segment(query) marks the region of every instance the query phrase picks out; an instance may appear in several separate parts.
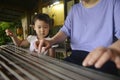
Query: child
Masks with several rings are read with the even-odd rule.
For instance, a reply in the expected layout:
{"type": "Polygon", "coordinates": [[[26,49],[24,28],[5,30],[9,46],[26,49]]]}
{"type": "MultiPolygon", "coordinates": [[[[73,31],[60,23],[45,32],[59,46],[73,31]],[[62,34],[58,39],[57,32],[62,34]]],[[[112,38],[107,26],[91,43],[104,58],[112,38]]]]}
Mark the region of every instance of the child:
{"type": "MultiPolygon", "coordinates": [[[[11,37],[11,38],[13,41],[15,45],[20,46],[26,47],[27,46],[31,46],[29,47],[30,51],[35,52],[39,51],[37,49],[36,47],[35,49],[35,45],[39,40],[44,39],[42,38],[49,40],[47,39],[51,39],[49,37],[49,33],[51,24],[51,20],[49,16],[47,14],[43,14],[42,13],[35,15],[33,18],[32,24],[33,26],[34,31],[35,29],[36,35],[29,35],[26,39],[22,40],[20,40],[12,33],[13,32],[7,29],[6,30],[6,34],[11,37]]],[[[54,55],[55,53],[54,48],[51,48],[45,53],[44,54],[48,53],[46,54],[50,56],[52,57],[56,56],[54,55]]],[[[52,47],[54,47],[53,45],[52,47]]]]}

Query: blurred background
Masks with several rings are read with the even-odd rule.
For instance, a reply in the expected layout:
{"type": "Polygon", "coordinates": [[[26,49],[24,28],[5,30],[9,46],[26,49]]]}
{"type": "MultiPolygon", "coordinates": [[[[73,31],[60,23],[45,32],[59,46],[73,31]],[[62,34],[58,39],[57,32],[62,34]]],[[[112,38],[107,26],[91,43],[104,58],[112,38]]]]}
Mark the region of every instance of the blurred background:
{"type": "Polygon", "coordinates": [[[10,38],[6,36],[5,31],[5,29],[11,29],[15,34],[16,32],[16,34],[19,39],[23,39],[27,37],[29,34],[33,34],[34,32],[32,28],[31,27],[31,23],[32,17],[36,14],[40,13],[44,13],[48,14],[51,18],[53,22],[53,25],[51,29],[51,33],[50,35],[52,36],[57,33],[60,28],[61,28],[64,23],[64,21],[70,9],[73,5],[74,4],[79,3],[79,0],[0,0],[0,45],[6,44],[10,44],[8,43],[12,42],[10,38]]]}

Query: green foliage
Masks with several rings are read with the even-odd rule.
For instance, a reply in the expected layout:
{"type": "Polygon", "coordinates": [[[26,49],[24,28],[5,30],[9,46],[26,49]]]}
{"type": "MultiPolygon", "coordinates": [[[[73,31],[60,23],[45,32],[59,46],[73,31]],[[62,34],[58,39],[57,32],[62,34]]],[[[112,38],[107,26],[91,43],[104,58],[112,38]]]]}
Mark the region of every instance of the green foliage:
{"type": "Polygon", "coordinates": [[[4,22],[0,22],[0,45],[1,45],[11,42],[11,41],[10,37],[6,36],[5,30],[8,29],[12,29],[13,31],[14,27],[14,23],[4,22]]]}

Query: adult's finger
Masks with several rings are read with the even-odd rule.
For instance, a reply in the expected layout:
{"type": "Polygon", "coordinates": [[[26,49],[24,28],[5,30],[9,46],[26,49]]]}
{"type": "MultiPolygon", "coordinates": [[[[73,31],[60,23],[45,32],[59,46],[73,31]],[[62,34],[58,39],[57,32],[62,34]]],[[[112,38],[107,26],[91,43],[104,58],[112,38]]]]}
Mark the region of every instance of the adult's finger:
{"type": "Polygon", "coordinates": [[[44,44],[46,44],[44,48],[45,50],[45,51],[49,49],[51,47],[51,43],[50,45],[49,41],[45,41],[47,42],[44,44]]]}
{"type": "Polygon", "coordinates": [[[117,68],[120,69],[120,55],[116,55],[114,59],[114,61],[116,65],[117,68]]]}
{"type": "Polygon", "coordinates": [[[99,52],[95,53],[97,52],[92,52],[91,54],[90,52],[83,62],[83,66],[89,66],[94,65],[97,60],[101,57],[101,52],[97,53],[99,52]]]}
{"type": "Polygon", "coordinates": [[[106,49],[99,47],[101,48],[97,48],[90,53],[88,55],[83,62],[83,66],[89,66],[94,65],[96,61],[100,58],[102,54],[105,50],[106,49]]]}
{"type": "Polygon", "coordinates": [[[90,59],[93,54],[94,53],[89,53],[85,59],[84,60],[82,64],[84,66],[89,66],[88,62],[89,62],[90,59]]]}
{"type": "Polygon", "coordinates": [[[44,45],[44,40],[42,39],[43,40],[39,40],[38,51],[38,53],[41,53],[43,45],[44,45]]]}
{"type": "Polygon", "coordinates": [[[100,58],[99,58],[95,64],[96,69],[97,68],[101,68],[105,62],[106,63],[109,59],[110,61],[111,55],[112,57],[112,52],[109,50],[108,50],[103,53],[102,54],[100,58]]]}
{"type": "Polygon", "coordinates": [[[36,49],[38,49],[39,41],[36,41],[34,45],[36,49]]]}

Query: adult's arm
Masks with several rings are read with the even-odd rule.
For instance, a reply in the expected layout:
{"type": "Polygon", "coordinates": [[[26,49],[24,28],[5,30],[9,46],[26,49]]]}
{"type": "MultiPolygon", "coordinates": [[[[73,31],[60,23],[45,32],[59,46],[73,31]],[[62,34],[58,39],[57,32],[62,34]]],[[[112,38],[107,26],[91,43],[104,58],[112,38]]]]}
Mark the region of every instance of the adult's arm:
{"type": "Polygon", "coordinates": [[[36,46],[37,49],[38,47],[38,53],[42,53],[41,52],[42,47],[45,47],[45,50],[47,50],[53,45],[59,43],[63,41],[67,38],[67,36],[64,32],[60,31],[58,33],[49,40],[47,40],[43,39],[38,42],[37,42],[35,46],[36,46]]]}

